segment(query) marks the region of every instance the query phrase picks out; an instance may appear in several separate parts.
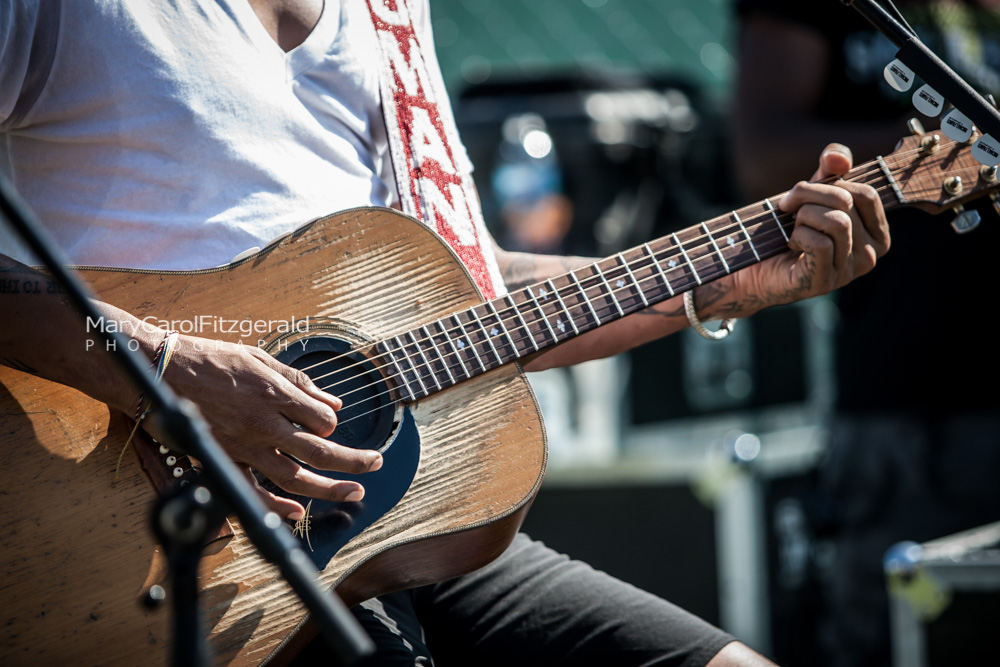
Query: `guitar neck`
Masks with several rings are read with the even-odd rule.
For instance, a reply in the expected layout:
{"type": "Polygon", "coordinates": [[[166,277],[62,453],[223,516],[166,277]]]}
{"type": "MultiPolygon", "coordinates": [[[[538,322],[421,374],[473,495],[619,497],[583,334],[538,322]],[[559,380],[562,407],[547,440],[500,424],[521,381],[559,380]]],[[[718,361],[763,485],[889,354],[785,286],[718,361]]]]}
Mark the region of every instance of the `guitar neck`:
{"type": "MultiPolygon", "coordinates": [[[[389,361],[386,369],[399,388],[405,401],[417,400],[482,373],[546,349],[672,297],[787,251],[795,217],[778,209],[781,194],[597,261],[555,278],[529,286],[378,343],[379,352],[389,361]]],[[[892,177],[880,167],[881,159],[856,167],[844,179],[871,184],[882,193],[886,209],[901,203],[892,194],[892,177]]]]}

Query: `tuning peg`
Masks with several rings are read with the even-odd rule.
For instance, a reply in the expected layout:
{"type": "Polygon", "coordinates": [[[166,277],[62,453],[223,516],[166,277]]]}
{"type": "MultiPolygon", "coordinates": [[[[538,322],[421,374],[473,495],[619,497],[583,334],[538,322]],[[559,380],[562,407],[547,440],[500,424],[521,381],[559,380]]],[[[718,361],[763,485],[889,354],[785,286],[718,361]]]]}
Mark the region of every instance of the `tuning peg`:
{"type": "Polygon", "coordinates": [[[963,234],[973,230],[978,226],[981,220],[980,214],[975,210],[965,210],[962,205],[958,205],[953,209],[957,214],[955,218],[951,223],[954,230],[959,234],[963,234]]]}
{"type": "Polygon", "coordinates": [[[968,141],[971,137],[973,132],[973,124],[969,118],[956,108],[953,108],[946,113],[941,122],[941,130],[946,136],[956,142],[960,143],[968,141]]]}
{"type": "Polygon", "coordinates": [[[964,184],[960,176],[952,176],[945,179],[943,186],[947,193],[953,196],[958,196],[964,191],[964,184]]]}
{"type": "Polygon", "coordinates": [[[920,152],[925,155],[929,155],[934,153],[939,149],[941,141],[940,135],[935,133],[931,135],[923,135],[920,141],[920,152]]]}
{"type": "Polygon", "coordinates": [[[916,109],[923,114],[929,117],[936,117],[941,113],[945,101],[941,95],[927,84],[925,84],[918,89],[912,96],[912,101],[916,109]]]}
{"type": "Polygon", "coordinates": [[[907,122],[907,127],[913,136],[923,136],[926,132],[924,127],[920,120],[916,118],[910,118],[907,122]]]}
{"type": "Polygon", "coordinates": [[[884,78],[891,87],[900,92],[905,92],[909,90],[912,85],[914,78],[914,72],[897,58],[884,68],[884,78]]]}

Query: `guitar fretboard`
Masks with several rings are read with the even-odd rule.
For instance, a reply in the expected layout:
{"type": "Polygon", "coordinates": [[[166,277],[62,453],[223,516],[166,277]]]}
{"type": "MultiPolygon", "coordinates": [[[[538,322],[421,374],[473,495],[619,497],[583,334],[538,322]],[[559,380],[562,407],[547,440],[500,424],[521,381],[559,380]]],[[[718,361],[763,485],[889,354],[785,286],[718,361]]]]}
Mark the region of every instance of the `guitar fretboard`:
{"type": "Polygon", "coordinates": [[[787,250],[794,217],[780,212],[772,202],[780,200],[779,195],[620,253],[552,279],[522,289],[380,342],[376,349],[387,362],[386,373],[396,382],[404,401],[412,402],[475,376],[563,342],[635,312],[787,250]]]}
{"type": "MultiPolygon", "coordinates": [[[[403,400],[410,403],[490,370],[551,347],[657,303],[787,251],[795,216],[780,211],[775,203],[781,200],[783,193],[598,261],[550,280],[538,283],[375,344],[383,372],[396,384],[403,400]]],[[[971,183],[979,168],[967,154],[967,148],[952,142],[928,151],[918,137],[886,159],[880,158],[854,168],[842,179],[874,186],[886,211],[905,205],[945,203],[940,196],[942,183],[950,175],[963,174],[971,183]]],[[[996,189],[995,171],[981,177],[974,190],[996,189]]]]}

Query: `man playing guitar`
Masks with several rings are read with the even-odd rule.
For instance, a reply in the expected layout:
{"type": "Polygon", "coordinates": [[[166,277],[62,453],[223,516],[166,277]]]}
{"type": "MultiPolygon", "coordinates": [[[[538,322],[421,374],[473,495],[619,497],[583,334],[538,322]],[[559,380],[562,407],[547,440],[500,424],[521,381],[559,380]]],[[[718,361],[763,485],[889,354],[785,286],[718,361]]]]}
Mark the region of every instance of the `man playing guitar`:
{"type": "MultiPolygon", "coordinates": [[[[322,215],[358,207],[393,207],[420,218],[448,243],[488,299],[591,265],[592,259],[505,252],[487,236],[471,186],[470,167],[456,135],[434,55],[427,2],[420,0],[184,0],[173,2],[15,0],[3,6],[0,35],[0,126],[5,140],[0,165],[76,265],[189,272],[223,265],[322,215]]],[[[379,645],[378,664],[430,664],[427,644],[439,655],[452,655],[449,643],[471,652],[466,664],[546,663],[589,664],[599,656],[612,664],[767,665],[767,661],[733,638],[664,602],[563,558],[520,535],[506,553],[486,568],[436,587],[371,599],[355,609],[379,645]],[[488,629],[476,624],[490,608],[510,614],[488,629]]],[[[168,339],[172,355],[162,377],[176,393],[197,403],[223,449],[245,470],[271,510],[292,521],[304,517],[304,504],[263,487],[252,470],[291,494],[330,501],[360,501],[369,490],[360,482],[318,475],[308,468],[359,475],[380,469],[383,455],[330,442],[343,401],[254,345],[220,344],[183,331],[175,336],[156,321],[101,303],[100,310],[152,360],[168,339]]],[[[835,179],[852,168],[850,150],[834,143],[824,151],[811,181],[795,184],[774,206],[795,218],[785,252],[693,289],[696,316],[702,320],[748,317],[761,309],[827,293],[870,271],[890,245],[882,201],[871,186],[835,179]]],[[[12,369],[67,386],[130,416],[142,402],[109,355],[87,349],[93,334],[9,230],[2,231],[0,362],[12,369]]],[[[690,326],[679,294],[534,355],[521,365],[530,372],[612,355],[690,326]]]]}

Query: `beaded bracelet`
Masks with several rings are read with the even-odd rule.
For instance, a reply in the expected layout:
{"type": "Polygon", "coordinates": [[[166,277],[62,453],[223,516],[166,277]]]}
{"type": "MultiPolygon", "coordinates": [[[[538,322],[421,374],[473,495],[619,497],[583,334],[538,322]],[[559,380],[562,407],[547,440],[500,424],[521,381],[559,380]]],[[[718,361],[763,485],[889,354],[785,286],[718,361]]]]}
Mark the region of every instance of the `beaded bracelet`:
{"type": "MultiPolygon", "coordinates": [[[[155,381],[160,382],[176,346],[179,334],[175,331],[171,330],[165,336],[158,346],[154,355],[151,368],[155,367],[155,381]]],[[[150,406],[146,406],[144,411],[144,396],[140,394],[139,401],[136,412],[136,420],[139,421],[148,413],[150,406]]]]}
{"type": "MultiPolygon", "coordinates": [[[[164,338],[158,346],[153,358],[152,367],[156,367],[155,382],[160,382],[168,364],[175,350],[179,335],[177,331],[168,331],[164,338]]],[[[118,458],[116,465],[114,479],[118,480],[123,455],[131,443],[140,424],[152,409],[152,403],[145,400],[144,394],[140,393],[135,415],[135,422],[127,440],[118,458]]],[[[176,472],[179,468],[174,471],[175,477],[179,476],[176,472]]]]}

